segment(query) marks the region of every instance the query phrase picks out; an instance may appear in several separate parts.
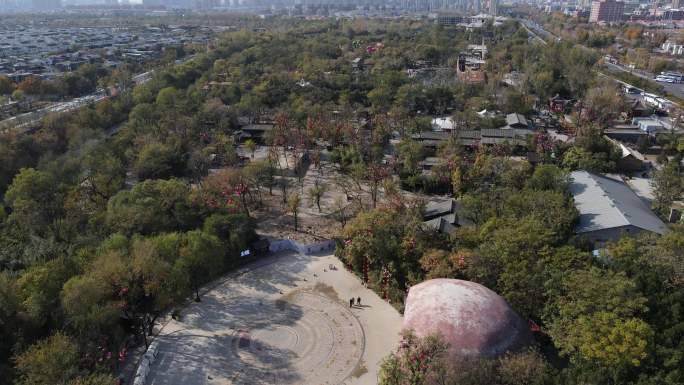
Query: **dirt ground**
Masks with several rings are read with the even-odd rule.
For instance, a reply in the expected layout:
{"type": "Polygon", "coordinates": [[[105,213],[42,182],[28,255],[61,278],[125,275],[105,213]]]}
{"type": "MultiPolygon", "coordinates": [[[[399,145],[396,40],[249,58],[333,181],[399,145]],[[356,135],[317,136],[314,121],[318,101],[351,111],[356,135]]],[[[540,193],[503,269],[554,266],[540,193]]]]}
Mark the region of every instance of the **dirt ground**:
{"type": "MultiPolygon", "coordinates": [[[[297,192],[301,197],[298,215],[298,231],[294,231],[294,217],[283,202],[281,188],[277,181],[270,195],[266,189],[262,191],[263,207],[251,210],[251,215],[256,219],[258,226],[258,233],[264,236],[276,239],[291,239],[306,243],[312,243],[340,236],[343,228],[339,213],[339,209],[341,205],[345,207],[344,212],[347,222],[358,211],[359,199],[366,209],[371,206],[371,197],[369,185],[354,186],[350,190],[350,200],[338,181],[343,176],[336,165],[326,160],[325,154],[319,166],[310,164],[301,180],[295,177],[285,177],[288,181],[287,195],[297,192]],[[326,188],[320,203],[321,211],[309,197],[309,190],[317,184],[322,185],[326,188]]],[[[400,192],[408,199],[418,199],[429,200],[435,197],[404,191],[400,192]]],[[[266,147],[262,146],[257,149],[256,153],[262,155],[266,153],[266,147]]],[[[378,202],[383,202],[383,194],[381,190],[378,194],[378,202]]]]}
{"type": "MultiPolygon", "coordinates": [[[[281,189],[279,185],[273,187],[273,195],[269,195],[268,190],[262,193],[264,203],[263,208],[252,210],[251,214],[256,219],[258,226],[258,231],[261,235],[281,239],[292,239],[302,242],[311,243],[339,236],[343,227],[338,214],[338,201],[351,206],[351,202],[348,202],[344,193],[334,181],[340,174],[336,167],[330,163],[322,160],[320,168],[310,165],[301,181],[295,177],[287,177],[288,182],[287,195],[297,192],[301,198],[298,215],[298,231],[294,231],[294,217],[283,202],[281,189]],[[308,192],[317,183],[325,186],[326,190],[321,198],[321,212],[310,198],[308,192]]],[[[348,217],[352,215],[352,210],[349,206],[345,211],[348,217]]]]}

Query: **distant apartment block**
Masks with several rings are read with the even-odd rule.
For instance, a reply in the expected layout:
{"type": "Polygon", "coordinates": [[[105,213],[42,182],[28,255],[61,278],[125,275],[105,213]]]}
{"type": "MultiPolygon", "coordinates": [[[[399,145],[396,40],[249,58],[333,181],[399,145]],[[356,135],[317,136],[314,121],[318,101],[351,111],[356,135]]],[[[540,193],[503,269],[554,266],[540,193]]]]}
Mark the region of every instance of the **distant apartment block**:
{"type": "Polygon", "coordinates": [[[437,18],[437,23],[440,25],[458,25],[458,24],[463,22],[464,18],[462,16],[458,15],[439,15],[437,18]]]}
{"type": "Polygon", "coordinates": [[[31,3],[33,9],[36,10],[55,10],[61,8],[62,4],[61,5],[61,0],[32,0],[31,3]]]}
{"type": "Polygon", "coordinates": [[[684,45],[671,41],[666,41],[661,47],[661,49],[669,54],[679,56],[684,55],[684,45]]]}
{"type": "Polygon", "coordinates": [[[621,21],[623,19],[624,9],[624,4],[622,1],[608,0],[592,1],[591,11],[589,21],[590,22],[604,22],[608,23],[621,21]]]}

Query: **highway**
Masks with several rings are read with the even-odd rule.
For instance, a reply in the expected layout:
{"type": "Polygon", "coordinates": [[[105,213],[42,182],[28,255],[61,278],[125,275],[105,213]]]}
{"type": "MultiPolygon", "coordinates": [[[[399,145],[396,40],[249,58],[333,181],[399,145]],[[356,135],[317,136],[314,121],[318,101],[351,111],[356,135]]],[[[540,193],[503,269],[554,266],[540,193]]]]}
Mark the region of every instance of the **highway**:
{"type": "Polygon", "coordinates": [[[31,126],[50,113],[61,113],[75,110],[91,103],[96,103],[106,98],[107,96],[104,90],[98,90],[95,93],[67,101],[55,103],[47,107],[34,111],[29,112],[9,118],[0,122],[0,131],[5,131],[11,129],[23,131],[28,131],[31,126]]]}
{"type": "MultiPolygon", "coordinates": [[[[654,75],[645,71],[639,70],[632,70],[621,65],[613,63],[606,62],[605,64],[608,68],[621,71],[630,73],[633,75],[655,82],[654,75]]],[[[684,84],[660,82],[657,82],[657,84],[661,85],[667,93],[684,99],[684,84]]]]}
{"type": "Polygon", "coordinates": [[[530,21],[525,19],[519,19],[521,22],[523,26],[528,33],[529,34],[533,36],[533,38],[545,45],[548,45],[548,43],[545,39],[541,38],[538,34],[534,32],[531,28],[532,25],[530,21]]]}
{"type": "MultiPolygon", "coordinates": [[[[550,41],[560,41],[560,38],[545,30],[542,26],[531,20],[522,18],[518,18],[525,29],[537,39],[544,42],[545,46],[550,41]],[[544,35],[544,39],[540,37],[544,35]]],[[[606,62],[605,65],[610,69],[628,72],[636,76],[655,82],[653,75],[645,71],[639,71],[631,70],[620,65],[606,62]]],[[[684,84],[667,83],[657,82],[667,93],[684,99],[684,84]]],[[[607,74],[598,70],[596,71],[599,75],[608,77],[613,80],[623,85],[633,86],[616,78],[609,73],[607,74]]],[[[663,97],[674,105],[680,107],[680,104],[663,97]]],[[[588,50],[592,50],[593,49],[580,44],[576,45],[588,50]]],[[[669,126],[671,124],[667,123],[665,124],[669,126]]]]}
{"type": "MultiPolygon", "coordinates": [[[[14,130],[23,133],[27,132],[44,117],[51,113],[63,113],[73,111],[92,103],[97,103],[107,98],[106,92],[102,89],[98,89],[97,91],[91,94],[62,102],[57,102],[47,107],[22,114],[0,121],[0,133],[14,130]]],[[[135,85],[143,84],[152,79],[155,70],[151,70],[131,77],[135,85]]],[[[176,60],[174,64],[181,64],[193,59],[197,55],[191,55],[185,58],[176,60]]]]}

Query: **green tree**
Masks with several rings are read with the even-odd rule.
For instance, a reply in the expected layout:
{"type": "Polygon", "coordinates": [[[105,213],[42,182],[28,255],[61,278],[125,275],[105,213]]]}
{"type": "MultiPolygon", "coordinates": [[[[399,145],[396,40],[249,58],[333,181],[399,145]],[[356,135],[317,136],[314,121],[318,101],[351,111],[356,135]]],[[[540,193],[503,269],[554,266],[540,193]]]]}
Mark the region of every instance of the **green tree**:
{"type": "Polygon", "coordinates": [[[317,180],[314,185],[308,191],[309,200],[311,205],[316,205],[320,214],[321,208],[320,204],[322,196],[323,196],[327,189],[327,186],[324,184],[320,184],[317,180]]]}
{"type": "Polygon", "coordinates": [[[422,158],[422,149],[421,145],[417,142],[412,140],[402,140],[397,147],[398,154],[399,160],[403,166],[404,172],[411,174],[413,174],[417,172],[419,162],[422,158]]]}
{"type": "Polygon", "coordinates": [[[635,283],[622,274],[591,268],[587,270],[578,270],[570,273],[562,279],[561,287],[562,293],[551,301],[547,307],[548,332],[561,353],[575,361],[598,361],[610,368],[616,373],[622,368],[640,365],[647,356],[649,340],[653,333],[648,324],[638,317],[640,313],[644,312],[646,300],[637,290],[635,283]]]}
{"type": "Polygon", "coordinates": [[[287,205],[288,211],[292,213],[294,217],[294,228],[296,232],[298,229],[298,215],[300,208],[301,199],[298,193],[292,193],[287,200],[287,205]]]}
{"type": "Polygon", "coordinates": [[[16,356],[15,361],[18,374],[17,385],[45,385],[66,384],[78,375],[78,362],[79,358],[77,344],[67,336],[59,332],[43,340],[42,340],[31,346],[25,351],[16,356]]]}
{"type": "Polygon", "coordinates": [[[13,209],[8,220],[17,224],[26,231],[31,231],[43,234],[48,226],[58,217],[60,208],[60,198],[57,184],[51,174],[31,168],[24,168],[16,175],[5,196],[5,202],[13,209]]]}
{"type": "MultiPolygon", "coordinates": [[[[258,236],[255,231],[256,226],[253,220],[248,216],[244,214],[231,214],[215,213],[205,219],[203,227],[203,231],[208,234],[215,236],[223,242],[227,258],[236,256],[241,251],[249,248],[251,244],[257,240],[258,236]]],[[[226,266],[231,262],[226,259],[226,266]]]]}
{"type": "Polygon", "coordinates": [[[201,285],[207,282],[219,273],[223,271],[223,257],[220,240],[215,236],[197,230],[186,233],[186,238],[185,245],[181,248],[180,255],[175,264],[175,268],[182,276],[187,286],[195,295],[195,301],[200,302],[199,289],[201,285]]]}
{"type": "Polygon", "coordinates": [[[7,76],[2,75],[1,77],[0,75],[0,95],[7,95],[11,94],[14,90],[16,86],[7,76]]]}
{"type": "Polygon", "coordinates": [[[108,201],[106,216],[106,222],[114,232],[121,232],[129,235],[134,233],[151,234],[166,231],[188,230],[195,227],[199,221],[199,212],[190,200],[190,187],[180,180],[148,180],[138,184],[133,189],[121,191],[108,201]]]}
{"type": "Polygon", "coordinates": [[[254,158],[254,156],[257,146],[256,142],[255,142],[251,139],[247,139],[249,140],[245,141],[245,146],[251,154],[251,158],[254,158]]]}
{"type": "Polygon", "coordinates": [[[165,144],[159,143],[152,143],[144,146],[140,151],[134,165],[134,169],[137,176],[140,180],[151,179],[165,179],[175,175],[181,175],[182,171],[185,167],[184,160],[180,157],[179,148],[165,144]]]}
{"type": "Polygon", "coordinates": [[[681,199],[684,192],[684,179],[682,175],[682,167],[676,162],[667,162],[661,169],[656,171],[651,182],[653,188],[654,196],[653,206],[655,210],[663,216],[669,214],[670,207],[673,201],[681,199]]]}
{"type": "Polygon", "coordinates": [[[8,359],[11,355],[14,344],[21,335],[20,330],[20,324],[21,299],[18,294],[18,288],[14,279],[4,272],[0,272],[0,378],[11,378],[10,366],[6,364],[8,359]]]}
{"type": "Polygon", "coordinates": [[[90,375],[76,378],[69,382],[69,385],[116,385],[118,380],[109,374],[92,374],[90,375]]]}
{"type": "Polygon", "coordinates": [[[72,261],[65,258],[60,258],[46,262],[37,264],[26,270],[18,280],[17,284],[22,301],[22,307],[28,316],[36,325],[43,326],[54,326],[59,324],[60,310],[59,296],[63,285],[67,281],[74,275],[78,273],[72,261]]]}
{"type": "Polygon", "coordinates": [[[528,187],[534,190],[547,190],[566,191],[569,183],[569,178],[568,173],[554,165],[547,164],[543,164],[537,166],[529,180],[526,183],[528,187]]]}

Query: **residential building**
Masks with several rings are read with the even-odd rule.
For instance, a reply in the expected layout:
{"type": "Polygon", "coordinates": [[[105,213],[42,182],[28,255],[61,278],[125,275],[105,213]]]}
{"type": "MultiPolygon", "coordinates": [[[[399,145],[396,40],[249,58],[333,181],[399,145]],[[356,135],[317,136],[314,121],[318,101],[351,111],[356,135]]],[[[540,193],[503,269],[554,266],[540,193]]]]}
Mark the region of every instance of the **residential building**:
{"type": "Polygon", "coordinates": [[[457,63],[457,76],[460,81],[466,84],[484,84],[486,80],[486,75],[484,69],[485,61],[480,58],[469,57],[464,54],[460,54],[457,63]]]}
{"type": "Polygon", "coordinates": [[[453,131],[456,127],[454,122],[451,117],[442,117],[440,118],[433,118],[431,123],[432,127],[432,130],[437,132],[442,131],[453,131]]]}
{"type": "Polygon", "coordinates": [[[36,10],[53,10],[61,8],[62,4],[61,5],[61,0],[32,0],[31,5],[32,3],[32,8],[36,10]]]}
{"type": "Polygon", "coordinates": [[[622,1],[608,0],[600,0],[598,1],[593,1],[592,4],[589,22],[604,22],[609,23],[622,21],[624,12],[624,4],[622,1]]]}
{"type": "Polygon", "coordinates": [[[576,208],[579,212],[579,220],[574,233],[598,245],[611,241],[616,241],[624,235],[635,235],[646,232],[662,234],[668,231],[667,227],[635,193],[623,181],[585,171],[576,171],[571,173],[570,192],[573,196],[576,208]]]}
{"type": "Polygon", "coordinates": [[[549,99],[549,107],[552,112],[559,113],[564,113],[571,102],[571,100],[563,98],[556,94],[555,96],[549,99]]]}
{"type": "Polygon", "coordinates": [[[684,45],[682,44],[678,44],[675,42],[669,40],[662,44],[661,49],[665,52],[672,55],[680,56],[684,54],[684,45]]]}
{"type": "Polygon", "coordinates": [[[460,217],[458,212],[462,210],[461,204],[457,201],[453,199],[446,199],[437,198],[427,202],[425,206],[423,217],[423,223],[426,228],[435,230],[441,233],[448,234],[454,234],[457,228],[461,226],[472,226],[473,222],[465,218],[460,217]]]}
{"type": "Polygon", "coordinates": [[[447,26],[454,25],[458,25],[459,23],[463,22],[463,17],[459,15],[438,15],[437,20],[437,24],[447,26]]]}
{"type": "Polygon", "coordinates": [[[630,173],[640,171],[644,169],[645,159],[643,155],[637,151],[630,148],[626,146],[622,143],[618,141],[613,139],[606,135],[605,138],[614,145],[620,148],[621,152],[621,157],[617,160],[616,164],[617,168],[620,172],[630,173]]]}
{"type": "Polygon", "coordinates": [[[653,134],[664,129],[664,125],[659,121],[651,118],[646,117],[644,118],[632,118],[632,124],[637,126],[640,130],[650,134],[653,134]]]}

